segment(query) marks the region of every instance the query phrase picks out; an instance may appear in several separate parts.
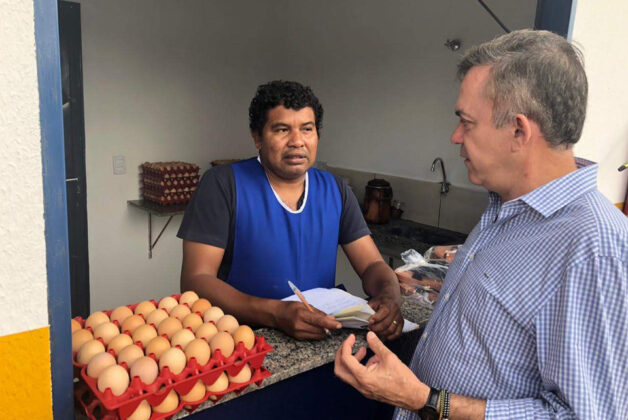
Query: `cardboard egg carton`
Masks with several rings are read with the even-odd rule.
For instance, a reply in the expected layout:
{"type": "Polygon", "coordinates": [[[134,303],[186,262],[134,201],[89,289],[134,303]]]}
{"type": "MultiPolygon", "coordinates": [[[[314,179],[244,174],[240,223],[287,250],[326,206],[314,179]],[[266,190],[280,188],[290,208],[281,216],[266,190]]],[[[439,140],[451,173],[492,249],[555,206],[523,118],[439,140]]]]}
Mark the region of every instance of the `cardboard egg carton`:
{"type": "Polygon", "coordinates": [[[152,201],[164,206],[168,205],[188,203],[199,181],[199,169],[198,165],[191,163],[174,161],[172,162],[145,162],[142,166],[142,184],[143,186],[142,197],[147,200],[152,201]]]}
{"type": "Polygon", "coordinates": [[[175,161],[169,162],[146,162],[142,164],[142,171],[145,176],[168,179],[174,177],[179,177],[177,178],[198,176],[199,170],[199,166],[193,163],[175,161]]]}
{"type": "MultiPolygon", "coordinates": [[[[200,379],[206,385],[212,385],[223,372],[233,376],[237,375],[247,363],[252,371],[251,380],[243,383],[230,383],[227,389],[217,393],[207,391],[201,400],[194,402],[179,402],[179,406],[170,413],[153,413],[149,420],[156,420],[169,417],[182,409],[192,412],[209,398],[216,402],[225,395],[231,392],[239,393],[254,382],[260,387],[263,380],[272,374],[262,366],[264,357],[274,349],[260,336],[255,336],[255,342],[252,350],[247,350],[242,342],[238,343],[230,357],[224,357],[219,349],[212,351],[211,357],[205,365],[200,365],[194,357],[190,359],[181,373],[174,375],[167,366],[161,369],[153,384],[144,384],[138,376],[131,378],[128,389],[119,396],[115,396],[108,387],[104,392],[99,391],[96,378],[89,377],[86,372],[87,365],[76,362],[76,353],[72,354],[75,376],[81,379],[75,391],[75,399],[80,402],[89,419],[124,420],[131,415],[142,401],[147,400],[151,406],[160,404],[173,389],[180,395],[186,395],[200,379]]],[[[80,316],[74,319],[83,327],[85,322],[80,316]]],[[[126,306],[134,312],[137,304],[126,306]]],[[[120,365],[129,371],[129,367],[123,361],[120,365]]],[[[102,311],[109,317],[113,310],[102,311]]],[[[134,343],[144,350],[143,342],[134,343]]],[[[152,353],[147,355],[157,361],[156,356],[152,353]]],[[[113,350],[106,350],[115,357],[117,356],[113,350]]],[[[179,302],[180,295],[171,295],[179,302]]],[[[150,300],[157,308],[157,302],[150,300]]],[[[120,328],[117,321],[112,322],[120,328]]],[[[128,331],[120,331],[130,335],[128,331]]]]}

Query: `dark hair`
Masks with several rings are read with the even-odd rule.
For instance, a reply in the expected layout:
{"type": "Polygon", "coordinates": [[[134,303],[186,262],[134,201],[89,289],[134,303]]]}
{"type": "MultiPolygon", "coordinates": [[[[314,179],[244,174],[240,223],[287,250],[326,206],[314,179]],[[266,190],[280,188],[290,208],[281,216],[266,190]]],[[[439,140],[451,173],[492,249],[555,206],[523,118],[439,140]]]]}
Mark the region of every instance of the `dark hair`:
{"type": "Polygon", "coordinates": [[[268,111],[280,105],[290,109],[299,110],[305,107],[311,107],[315,115],[315,124],[318,132],[322,128],[323,108],[318,99],[309,87],[304,86],[298,82],[277,80],[259,86],[255,96],[252,100],[249,109],[249,126],[252,131],[256,131],[260,136],[268,118],[268,111]]]}
{"type": "Polygon", "coordinates": [[[485,92],[493,103],[493,121],[496,127],[502,127],[517,114],[523,114],[538,124],[547,142],[554,147],[569,148],[579,140],[586,115],[587,93],[588,88],[582,54],[579,49],[560,36],[547,31],[519,30],[502,36],[474,47],[467,51],[458,66],[458,74],[461,80],[472,67],[486,65],[491,66],[489,77],[485,87],[485,92]]]}

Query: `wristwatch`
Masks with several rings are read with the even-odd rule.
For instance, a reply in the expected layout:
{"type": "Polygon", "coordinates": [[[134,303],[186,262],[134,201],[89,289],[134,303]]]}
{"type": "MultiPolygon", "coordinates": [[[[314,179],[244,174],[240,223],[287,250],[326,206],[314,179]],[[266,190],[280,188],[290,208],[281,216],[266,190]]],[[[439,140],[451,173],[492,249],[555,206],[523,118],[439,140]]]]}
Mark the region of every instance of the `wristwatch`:
{"type": "Polygon", "coordinates": [[[418,414],[422,420],[437,420],[440,418],[439,403],[440,390],[435,388],[431,387],[426,404],[422,408],[417,411],[417,415],[418,414]]]}

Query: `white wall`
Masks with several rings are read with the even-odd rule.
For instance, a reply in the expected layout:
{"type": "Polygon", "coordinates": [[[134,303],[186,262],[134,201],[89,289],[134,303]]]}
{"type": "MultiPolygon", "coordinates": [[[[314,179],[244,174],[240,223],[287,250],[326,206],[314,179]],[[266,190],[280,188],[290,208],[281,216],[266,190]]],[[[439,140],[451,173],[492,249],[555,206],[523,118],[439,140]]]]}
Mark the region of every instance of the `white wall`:
{"type": "Polygon", "coordinates": [[[33,2],[19,2],[0,0],[0,12],[2,19],[0,26],[0,38],[2,42],[2,64],[0,68],[0,135],[0,180],[0,271],[0,336],[48,326],[46,262],[43,209],[43,188],[38,85],[34,31],[33,2]]]}
{"type": "Polygon", "coordinates": [[[628,31],[624,18],[628,15],[628,3],[624,0],[610,0],[599,2],[580,0],[577,4],[572,36],[572,40],[581,46],[585,57],[585,64],[589,85],[588,109],[582,137],[575,147],[576,154],[599,163],[598,185],[601,192],[614,203],[624,202],[628,181],[628,170],[618,174],[617,168],[628,159],[628,118],[626,114],[628,107],[628,85],[625,80],[628,67],[628,50],[626,46],[628,31]]]}
{"type": "MultiPolygon", "coordinates": [[[[295,57],[286,63],[286,75],[310,83],[324,103],[326,114],[320,148],[320,160],[327,161],[328,165],[423,180],[441,181],[440,171],[430,172],[431,163],[438,155],[444,159],[450,181],[455,185],[473,188],[467,179],[467,171],[459,155],[459,149],[448,141],[457,121],[453,113],[459,85],[456,76],[456,63],[465,48],[502,34],[503,30],[477,2],[453,0],[429,1],[395,1],[391,2],[352,0],[339,2],[291,2],[287,12],[293,18],[286,21],[285,32],[289,34],[286,57],[295,57]],[[460,51],[452,52],[443,45],[448,38],[459,38],[464,42],[460,51]]],[[[533,27],[536,1],[514,1],[487,1],[494,11],[510,29],[533,27]]]]}
{"type": "MultiPolygon", "coordinates": [[[[254,156],[255,152],[247,130],[247,108],[258,84],[274,79],[295,79],[313,87],[326,109],[319,158],[332,165],[434,181],[440,180],[440,175],[428,172],[433,157],[444,157],[451,181],[457,185],[470,186],[456,147],[449,145],[449,135],[455,124],[453,109],[458,87],[455,77],[456,54],[442,46],[447,38],[462,37],[464,47],[491,38],[503,31],[477,3],[452,0],[383,2],[372,0],[323,1],[255,0],[222,1],[188,0],[182,3],[163,0],[82,0],[83,72],[84,79],[90,270],[92,309],[100,309],[177,292],[182,248],[175,234],[182,217],[176,216],[155,249],[152,260],[147,259],[147,215],[127,206],[126,200],[139,197],[138,167],[143,161],[188,160],[205,167],[213,159],[254,156]],[[112,175],[112,155],[125,155],[128,171],[127,175],[112,175]]],[[[512,29],[533,26],[535,0],[488,3],[512,29]]],[[[160,228],[166,219],[155,220],[160,228]]]]}

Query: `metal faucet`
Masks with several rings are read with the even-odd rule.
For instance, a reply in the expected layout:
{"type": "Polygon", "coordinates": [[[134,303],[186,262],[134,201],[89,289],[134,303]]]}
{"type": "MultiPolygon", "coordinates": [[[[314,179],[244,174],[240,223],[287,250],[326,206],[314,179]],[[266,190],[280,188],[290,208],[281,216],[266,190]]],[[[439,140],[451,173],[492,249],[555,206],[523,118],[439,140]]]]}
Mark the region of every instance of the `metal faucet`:
{"type": "Polygon", "coordinates": [[[432,163],[431,167],[431,171],[435,173],[436,167],[436,162],[440,162],[441,169],[443,177],[443,181],[441,183],[441,189],[440,193],[443,194],[447,194],[449,190],[450,183],[447,182],[447,180],[445,168],[442,158],[438,157],[437,156],[432,163]]]}

